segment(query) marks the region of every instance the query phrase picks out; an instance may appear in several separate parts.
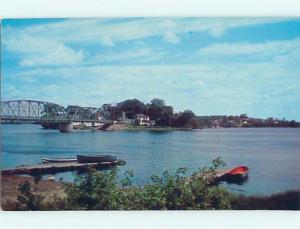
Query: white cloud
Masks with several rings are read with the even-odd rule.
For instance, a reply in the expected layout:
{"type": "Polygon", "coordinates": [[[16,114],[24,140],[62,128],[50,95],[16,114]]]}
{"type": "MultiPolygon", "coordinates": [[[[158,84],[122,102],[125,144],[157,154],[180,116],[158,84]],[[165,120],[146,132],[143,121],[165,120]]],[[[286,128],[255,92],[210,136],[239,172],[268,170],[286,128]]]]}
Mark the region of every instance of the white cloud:
{"type": "Polygon", "coordinates": [[[101,44],[104,46],[109,47],[113,47],[114,45],[114,44],[111,38],[106,36],[107,37],[103,37],[101,40],[101,44]]]}
{"type": "Polygon", "coordinates": [[[176,44],[180,43],[180,38],[174,33],[170,32],[166,32],[164,35],[164,41],[167,42],[176,44]]]}
{"type": "MultiPolygon", "coordinates": [[[[62,93],[58,102],[69,100],[62,94],[69,93],[73,90],[77,92],[73,96],[85,98],[87,103],[91,102],[86,98],[92,94],[104,102],[110,98],[115,100],[133,97],[142,98],[148,98],[148,95],[155,94],[165,99],[182,105],[182,100],[192,100],[187,103],[193,103],[197,104],[204,98],[213,101],[214,97],[218,99],[213,102],[229,100],[232,96],[236,96],[235,100],[240,100],[245,99],[255,100],[257,91],[255,88],[260,87],[259,81],[265,86],[275,84],[281,85],[282,82],[288,82],[288,78],[298,82],[297,73],[289,72],[282,66],[277,66],[274,64],[243,64],[231,63],[233,64],[199,65],[172,65],[154,66],[156,65],[132,66],[95,66],[64,68],[47,69],[43,68],[23,72],[18,76],[34,76],[39,79],[40,84],[43,84],[43,78],[50,78],[54,81],[61,82],[64,90],[57,92],[62,93]],[[196,93],[192,97],[190,93],[196,93]],[[234,91],[229,89],[234,87],[234,91]],[[284,74],[287,78],[282,77],[284,74]],[[71,79],[72,84],[69,83],[71,79]],[[199,100],[198,102],[193,100],[199,100]]],[[[53,86],[48,86],[45,82],[45,90],[53,90],[53,86]]],[[[258,90],[265,90],[264,87],[258,90]]],[[[51,92],[49,96],[51,99],[51,92]]]]}
{"type": "MultiPolygon", "coordinates": [[[[40,25],[34,25],[22,27],[3,27],[3,44],[5,49],[18,53],[21,59],[20,64],[23,67],[48,66],[61,66],[68,65],[68,66],[80,64],[86,59],[87,53],[82,50],[78,50],[74,47],[79,44],[90,44],[88,45],[99,44],[106,47],[115,46],[116,42],[132,40],[137,40],[156,36],[160,37],[163,41],[175,44],[180,43],[180,34],[192,31],[206,32],[216,37],[222,36],[227,30],[232,28],[257,24],[278,22],[283,19],[267,18],[249,19],[241,18],[233,19],[191,18],[139,18],[130,20],[110,19],[71,19],[59,22],[51,22],[40,25]]],[[[119,59],[122,60],[127,56],[132,57],[137,57],[144,56],[152,54],[150,50],[143,48],[144,49],[128,51],[128,53],[121,53],[119,59]]],[[[117,59],[115,56],[110,59],[117,59]]]]}
{"type": "Polygon", "coordinates": [[[85,65],[97,64],[118,63],[116,64],[125,63],[130,63],[139,64],[151,61],[160,59],[167,54],[165,53],[167,52],[160,50],[156,50],[151,48],[147,46],[145,42],[141,41],[137,41],[133,46],[131,49],[117,52],[114,50],[110,50],[104,53],[95,55],[86,61],[85,60],[85,65]]]}
{"type": "Polygon", "coordinates": [[[76,51],[70,47],[59,41],[42,37],[23,35],[19,36],[21,37],[16,36],[10,37],[5,40],[5,44],[7,49],[13,52],[17,52],[21,58],[20,65],[23,67],[48,66],[54,66],[73,65],[82,62],[85,57],[85,54],[83,50],[76,51]]]}
{"type": "Polygon", "coordinates": [[[19,36],[20,34],[31,35],[35,34],[56,40],[58,40],[69,43],[86,42],[97,43],[101,39],[104,45],[111,45],[113,40],[115,42],[122,41],[140,39],[156,36],[160,36],[163,40],[166,37],[172,37],[172,41],[179,41],[175,37],[179,34],[191,31],[207,32],[213,36],[218,37],[222,36],[228,29],[245,26],[278,22],[286,19],[262,18],[250,19],[244,18],[138,18],[134,20],[102,19],[71,19],[60,22],[46,23],[48,24],[29,26],[23,29],[4,28],[5,33],[11,36],[19,36]]]}
{"type": "Polygon", "coordinates": [[[99,54],[95,56],[87,61],[86,60],[86,64],[101,64],[110,63],[129,62],[134,61],[135,64],[140,63],[144,63],[144,62],[156,60],[162,57],[165,53],[161,51],[155,51],[147,47],[137,47],[131,50],[119,52],[109,52],[105,54],[99,54]]]}
{"type": "MultiPolygon", "coordinates": [[[[279,117],[296,118],[295,114],[291,114],[288,107],[296,107],[299,100],[300,80],[298,71],[292,70],[286,66],[273,63],[211,63],[213,64],[187,65],[146,65],[108,66],[80,66],[49,68],[38,68],[30,70],[25,70],[15,75],[14,85],[18,85],[17,92],[8,91],[9,84],[4,85],[3,98],[11,98],[13,93],[13,98],[24,98],[37,99],[55,102],[62,105],[75,104],[86,106],[100,106],[104,103],[120,101],[127,98],[137,98],[143,101],[149,101],[154,97],[165,99],[166,103],[174,106],[176,110],[192,109],[196,114],[238,114],[243,113],[254,114],[259,117],[275,116],[279,117]],[[24,77],[33,77],[37,80],[31,84],[18,83],[24,77]],[[47,79],[51,79],[50,87],[47,79]]],[[[9,74],[5,78],[12,78],[9,74]]]]}
{"type": "Polygon", "coordinates": [[[205,86],[205,82],[202,80],[197,80],[193,82],[195,83],[194,84],[198,86],[205,86]]]}
{"type": "Polygon", "coordinates": [[[250,43],[246,42],[240,43],[221,43],[213,44],[199,50],[199,54],[209,55],[217,58],[219,56],[242,56],[253,55],[263,57],[267,57],[284,56],[293,52],[300,50],[300,39],[296,39],[292,40],[274,41],[269,41],[262,43],[250,43]]]}

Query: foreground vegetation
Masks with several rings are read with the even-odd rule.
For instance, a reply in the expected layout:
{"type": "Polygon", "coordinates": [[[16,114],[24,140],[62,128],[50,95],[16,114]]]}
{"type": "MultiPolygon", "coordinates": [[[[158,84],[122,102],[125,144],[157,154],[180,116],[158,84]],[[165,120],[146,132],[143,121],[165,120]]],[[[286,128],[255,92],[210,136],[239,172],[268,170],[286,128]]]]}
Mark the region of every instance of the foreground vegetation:
{"type": "Polygon", "coordinates": [[[211,167],[201,169],[190,176],[186,176],[187,169],[180,168],[173,174],[167,171],[160,176],[151,176],[151,183],[144,186],[134,186],[132,182],[134,174],[129,171],[125,173],[125,177],[122,181],[118,182],[117,175],[117,170],[112,170],[104,173],[93,170],[89,170],[86,174],[77,176],[73,184],[65,184],[65,197],[55,197],[51,200],[45,200],[45,197],[36,192],[32,184],[26,181],[19,185],[20,194],[17,203],[13,206],[9,206],[8,210],[204,210],[227,209],[280,209],[299,210],[299,191],[292,191],[280,194],[269,196],[254,196],[248,197],[232,193],[220,186],[211,184],[217,169],[224,164],[218,157],[213,162],[211,167]]]}

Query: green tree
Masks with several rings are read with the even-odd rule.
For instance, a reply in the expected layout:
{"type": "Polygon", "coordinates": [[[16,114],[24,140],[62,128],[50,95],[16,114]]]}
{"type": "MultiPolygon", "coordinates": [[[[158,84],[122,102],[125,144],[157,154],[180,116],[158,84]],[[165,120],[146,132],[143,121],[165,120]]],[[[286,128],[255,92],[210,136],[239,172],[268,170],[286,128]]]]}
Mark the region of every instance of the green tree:
{"type": "Polygon", "coordinates": [[[83,210],[92,210],[96,209],[101,210],[113,210],[119,208],[119,198],[120,194],[116,179],[116,170],[114,169],[106,173],[99,173],[94,169],[90,169],[85,175],[76,177],[74,184],[66,185],[67,202],[67,206],[72,209],[83,210]]]}
{"type": "Polygon", "coordinates": [[[116,110],[117,115],[120,116],[124,111],[127,117],[128,118],[132,119],[136,116],[135,115],[140,113],[143,114],[145,113],[145,104],[140,101],[136,99],[128,99],[126,100],[121,102],[117,105],[116,110]]]}
{"type": "Polygon", "coordinates": [[[177,127],[191,128],[195,129],[200,127],[200,124],[198,119],[195,114],[191,111],[189,110],[185,110],[185,111],[175,114],[173,118],[172,125],[172,126],[177,127]]]}
{"type": "Polygon", "coordinates": [[[166,105],[164,100],[156,98],[155,98],[151,100],[151,104],[157,107],[162,107],[166,105]]]}
{"type": "Polygon", "coordinates": [[[164,100],[158,99],[153,99],[150,104],[147,104],[147,113],[149,116],[151,120],[155,120],[156,125],[159,126],[171,126],[171,122],[173,117],[173,107],[171,106],[166,106],[164,100]]]}
{"type": "Polygon", "coordinates": [[[58,105],[50,103],[47,103],[43,105],[43,109],[41,113],[43,119],[49,119],[60,118],[64,117],[65,113],[64,108],[58,105]]]}

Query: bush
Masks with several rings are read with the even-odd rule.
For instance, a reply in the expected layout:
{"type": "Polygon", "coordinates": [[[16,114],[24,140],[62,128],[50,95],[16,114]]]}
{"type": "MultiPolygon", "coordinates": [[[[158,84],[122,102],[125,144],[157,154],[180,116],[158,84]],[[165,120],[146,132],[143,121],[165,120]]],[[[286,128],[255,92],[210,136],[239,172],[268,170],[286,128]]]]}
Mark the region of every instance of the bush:
{"type": "Polygon", "coordinates": [[[151,177],[151,183],[141,187],[132,187],[133,172],[129,171],[125,173],[125,177],[119,186],[116,180],[116,170],[109,171],[108,173],[101,173],[94,170],[88,171],[85,175],[77,177],[74,183],[66,186],[66,205],[68,209],[85,210],[115,210],[119,209],[126,210],[161,210],[165,209],[172,210],[197,209],[230,209],[229,194],[225,189],[220,187],[211,185],[216,169],[224,163],[218,158],[213,161],[213,166],[209,168],[203,168],[189,177],[186,176],[187,169],[180,168],[173,174],[166,171],[160,176],[155,175],[151,177]]]}
{"type": "Polygon", "coordinates": [[[90,169],[85,175],[81,176],[77,176],[73,184],[66,184],[66,191],[67,196],[66,200],[68,209],[79,210],[114,210],[119,209],[120,195],[120,190],[118,187],[116,180],[116,170],[112,170],[107,173],[102,173],[98,172],[94,169],[90,169]]]}
{"type": "Polygon", "coordinates": [[[225,166],[220,157],[212,161],[212,166],[203,168],[187,177],[187,168],[178,168],[174,174],[167,171],[163,172],[161,176],[155,175],[151,177],[151,182],[144,186],[132,186],[132,180],[134,176],[133,171],[127,171],[123,180],[118,183],[117,178],[117,170],[111,170],[107,172],[98,172],[93,168],[83,175],[76,176],[74,183],[65,185],[66,198],[59,198],[55,197],[52,201],[44,203],[44,198],[33,191],[29,182],[22,183],[19,187],[21,194],[18,198],[19,202],[16,210],[181,210],[234,209],[238,210],[245,209],[280,209],[299,210],[299,191],[294,191],[268,196],[253,196],[249,197],[231,193],[214,183],[214,179],[217,169],[221,166],[225,166]]]}

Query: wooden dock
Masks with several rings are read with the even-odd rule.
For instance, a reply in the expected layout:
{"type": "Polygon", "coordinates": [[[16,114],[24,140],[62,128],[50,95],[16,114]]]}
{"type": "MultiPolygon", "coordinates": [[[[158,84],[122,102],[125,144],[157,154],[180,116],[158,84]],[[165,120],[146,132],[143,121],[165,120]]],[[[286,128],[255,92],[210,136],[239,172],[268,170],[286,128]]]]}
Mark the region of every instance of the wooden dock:
{"type": "Polygon", "coordinates": [[[29,175],[42,174],[54,174],[60,172],[72,171],[76,170],[78,171],[82,171],[86,170],[90,168],[103,169],[125,164],[125,161],[119,160],[117,160],[112,162],[90,163],[66,162],[52,163],[41,164],[22,166],[14,168],[1,170],[1,174],[5,175],[10,174],[25,174],[29,175]]]}

